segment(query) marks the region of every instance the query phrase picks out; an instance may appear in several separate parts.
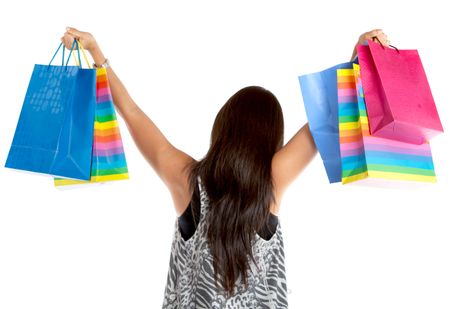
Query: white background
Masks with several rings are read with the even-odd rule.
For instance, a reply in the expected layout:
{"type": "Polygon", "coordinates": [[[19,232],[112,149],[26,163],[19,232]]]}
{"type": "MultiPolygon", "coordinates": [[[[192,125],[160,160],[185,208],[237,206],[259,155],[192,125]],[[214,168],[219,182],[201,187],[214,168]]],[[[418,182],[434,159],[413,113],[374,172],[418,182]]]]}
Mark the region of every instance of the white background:
{"type": "MultiPolygon", "coordinates": [[[[3,1],[0,10],[0,105],[0,164],[5,162],[34,63],[47,64],[54,52],[67,25],[92,32],[134,99],[175,145],[199,160],[208,150],[210,129],[216,113],[231,95],[244,86],[260,85],[272,91],[279,99],[284,110],[287,141],[306,121],[297,75],[321,70],[349,59],[355,42],[361,33],[381,26],[398,48],[418,48],[424,64],[444,128],[450,130],[448,31],[450,24],[444,1],[223,1],[42,1],[3,1]]],[[[0,168],[0,309],[22,308],[161,308],[176,215],[168,191],[139,153],[121,119],[120,123],[131,180],[67,190],[54,189],[51,178],[0,168]]],[[[375,188],[328,183],[322,163],[318,155],[285,195],[280,215],[284,235],[290,308],[409,308],[450,308],[450,213],[448,200],[450,187],[450,139],[447,133],[433,139],[432,145],[438,181],[435,185],[409,186],[405,189],[375,188]]]]}

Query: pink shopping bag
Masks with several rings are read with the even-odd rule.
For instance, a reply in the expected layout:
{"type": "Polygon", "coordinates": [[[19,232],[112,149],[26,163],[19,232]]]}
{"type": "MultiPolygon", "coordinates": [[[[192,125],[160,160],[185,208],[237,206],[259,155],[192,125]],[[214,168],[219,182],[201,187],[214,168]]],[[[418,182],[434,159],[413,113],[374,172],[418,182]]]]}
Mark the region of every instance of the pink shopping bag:
{"type": "Polygon", "coordinates": [[[436,179],[430,144],[426,142],[420,145],[405,143],[398,141],[370,135],[363,89],[361,85],[360,66],[353,64],[353,69],[337,69],[337,76],[339,129],[339,138],[341,159],[342,183],[345,184],[364,180],[364,182],[383,186],[391,186],[393,182],[408,181],[435,183],[436,179]]]}
{"type": "Polygon", "coordinates": [[[361,72],[362,83],[365,95],[368,118],[370,125],[370,135],[387,138],[415,144],[422,144],[443,131],[443,129],[420,57],[417,50],[399,50],[385,47],[369,40],[367,45],[359,45],[357,50],[361,72]]]}

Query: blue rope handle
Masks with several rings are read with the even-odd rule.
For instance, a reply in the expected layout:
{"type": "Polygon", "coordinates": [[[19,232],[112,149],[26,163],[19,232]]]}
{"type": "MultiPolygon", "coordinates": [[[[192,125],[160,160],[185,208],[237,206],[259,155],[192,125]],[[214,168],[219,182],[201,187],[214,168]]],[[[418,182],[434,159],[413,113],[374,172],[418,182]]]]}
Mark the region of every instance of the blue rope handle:
{"type": "MultiPolygon", "coordinates": [[[[77,40],[75,39],[74,39],[69,55],[65,64],[64,65],[64,61],[65,55],[64,57],[65,49],[63,46],[62,55],[62,66],[67,66],[70,59],[72,53],[76,44],[76,46],[77,49],[79,62],[81,68],[81,60],[80,51],[77,40]]],[[[48,66],[50,66],[57,54],[63,45],[62,41],[60,44],[49,63],[48,66]]]]}
{"type": "Polygon", "coordinates": [[[67,59],[65,66],[67,67],[69,61],[71,56],[74,49],[75,44],[78,52],[78,56],[80,67],[81,69],[81,64],[80,49],[78,45],[78,41],[75,39],[74,39],[71,49],[71,50],[67,59]]]}

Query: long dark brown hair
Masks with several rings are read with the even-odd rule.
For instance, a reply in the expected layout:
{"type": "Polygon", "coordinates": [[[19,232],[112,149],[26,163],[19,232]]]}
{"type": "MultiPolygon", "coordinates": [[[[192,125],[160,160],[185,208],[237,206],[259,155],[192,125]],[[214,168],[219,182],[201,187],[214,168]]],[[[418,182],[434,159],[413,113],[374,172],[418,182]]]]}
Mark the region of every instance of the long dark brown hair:
{"type": "Polygon", "coordinates": [[[274,200],[273,188],[271,172],[271,165],[273,154],[283,146],[284,124],[282,110],[277,98],[269,91],[261,87],[251,86],[242,89],[233,95],[221,109],[217,115],[212,129],[210,149],[204,158],[192,166],[190,184],[194,186],[199,175],[210,201],[210,210],[206,219],[208,224],[207,239],[212,254],[215,280],[220,282],[228,295],[232,295],[236,281],[240,275],[246,285],[248,284],[247,271],[249,267],[249,257],[254,261],[252,253],[252,245],[256,232],[261,230],[268,220],[270,213],[270,206],[274,200]]]}

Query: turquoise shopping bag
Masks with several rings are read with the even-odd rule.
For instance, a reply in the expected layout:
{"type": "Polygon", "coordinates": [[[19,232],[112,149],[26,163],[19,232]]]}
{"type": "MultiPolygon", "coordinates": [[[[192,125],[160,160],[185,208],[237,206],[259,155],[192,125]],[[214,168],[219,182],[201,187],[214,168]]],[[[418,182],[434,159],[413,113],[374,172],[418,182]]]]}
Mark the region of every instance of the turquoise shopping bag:
{"type": "Polygon", "coordinates": [[[48,65],[35,65],[26,94],[5,167],[71,178],[86,180],[90,179],[93,138],[94,117],[96,100],[96,69],[84,69],[78,66],[68,66],[69,59],[75,48],[78,52],[79,63],[81,64],[80,51],[77,40],[75,39],[66,62],[64,64],[64,46],[62,50],[62,66],[50,65],[62,46],[62,42],[48,65]]]}

